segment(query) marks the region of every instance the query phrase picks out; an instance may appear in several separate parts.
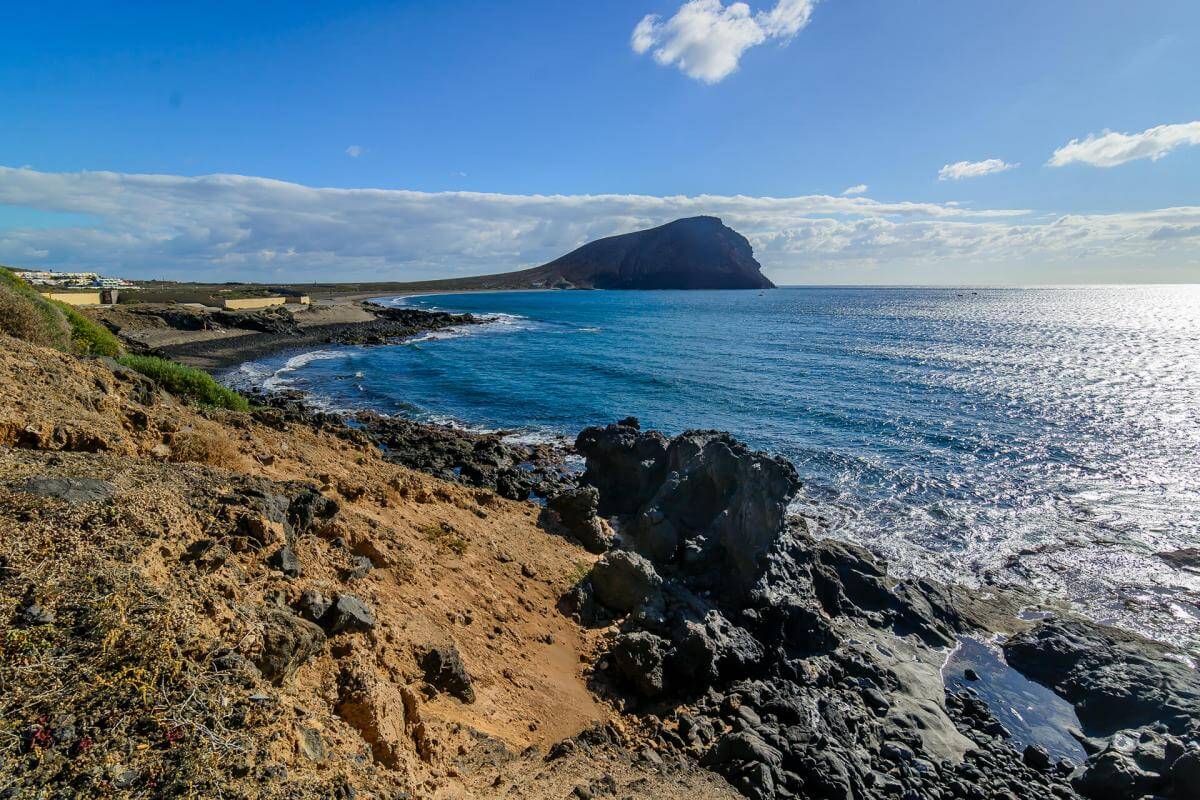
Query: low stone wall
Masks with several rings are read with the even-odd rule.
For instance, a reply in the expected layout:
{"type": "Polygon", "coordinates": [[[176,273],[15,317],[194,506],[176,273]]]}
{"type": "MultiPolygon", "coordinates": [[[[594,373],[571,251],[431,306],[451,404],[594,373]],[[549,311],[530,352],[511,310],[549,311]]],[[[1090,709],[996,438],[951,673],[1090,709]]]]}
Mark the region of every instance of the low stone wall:
{"type": "Polygon", "coordinates": [[[65,303],[74,306],[80,306],[101,305],[101,297],[99,292],[46,292],[41,294],[48,299],[65,303]]]}
{"type": "Polygon", "coordinates": [[[224,309],[239,310],[264,308],[283,305],[287,302],[289,298],[281,296],[232,299],[227,299],[223,300],[223,305],[224,309]]]}

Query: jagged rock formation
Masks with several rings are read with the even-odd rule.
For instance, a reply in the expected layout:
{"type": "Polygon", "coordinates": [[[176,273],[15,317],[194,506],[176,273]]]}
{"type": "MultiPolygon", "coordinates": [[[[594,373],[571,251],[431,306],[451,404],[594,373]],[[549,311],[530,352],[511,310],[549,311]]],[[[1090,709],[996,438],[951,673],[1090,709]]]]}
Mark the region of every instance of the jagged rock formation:
{"type": "MultiPolygon", "coordinates": [[[[621,542],[565,600],[586,621],[620,626],[599,668],[614,693],[651,715],[665,720],[659,741],[692,754],[751,798],[1052,797],[1133,798],[1147,791],[1178,793],[1192,774],[1183,739],[1195,737],[1196,722],[1185,732],[1178,702],[1194,702],[1186,672],[1132,647],[1121,654],[1130,677],[1142,676],[1150,686],[1112,689],[1136,705],[1136,725],[1152,720],[1161,727],[1132,732],[1138,748],[1096,743],[1104,752],[1080,768],[1032,746],[1018,752],[985,704],[969,693],[947,697],[939,669],[947,646],[979,624],[935,584],[893,581],[869,553],[852,545],[815,539],[802,522],[786,519],[786,504],[800,485],[790,463],[749,449],[723,432],[690,431],[672,439],[641,429],[633,418],[580,433],[576,447],[588,462],[583,482],[599,490],[599,512],[615,515],[621,542]],[[1183,777],[1173,784],[1171,769],[1177,761],[1183,777]]],[[[1087,656],[1072,651],[1046,667],[1064,672],[1087,656]]],[[[1026,650],[1062,636],[1034,636],[1026,650]]],[[[1099,647],[1095,638],[1075,637],[1074,645],[1099,647]]],[[[1111,690],[1118,682],[1111,676],[1093,680],[1111,690]]]]}

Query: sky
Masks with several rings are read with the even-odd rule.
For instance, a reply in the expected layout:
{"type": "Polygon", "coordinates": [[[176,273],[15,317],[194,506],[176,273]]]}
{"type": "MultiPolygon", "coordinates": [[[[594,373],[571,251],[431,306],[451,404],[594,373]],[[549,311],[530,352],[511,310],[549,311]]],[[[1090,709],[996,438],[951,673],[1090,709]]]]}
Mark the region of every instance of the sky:
{"type": "Polygon", "coordinates": [[[1005,0],[759,0],[747,4],[708,0],[377,2],[45,2],[0,7],[0,24],[9,34],[0,53],[0,263],[29,268],[88,269],[129,277],[222,280],[408,280],[503,271],[539,264],[592,239],[698,214],[715,214],[749,238],[766,274],[780,284],[977,284],[1187,282],[1200,281],[1200,4],[1192,0],[1005,0]]]}

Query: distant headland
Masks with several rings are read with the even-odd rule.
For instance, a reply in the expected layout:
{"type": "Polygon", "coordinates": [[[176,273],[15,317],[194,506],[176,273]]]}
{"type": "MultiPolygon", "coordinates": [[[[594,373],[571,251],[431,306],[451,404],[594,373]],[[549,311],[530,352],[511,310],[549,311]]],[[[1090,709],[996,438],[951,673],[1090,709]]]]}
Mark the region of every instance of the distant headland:
{"type": "Polygon", "coordinates": [[[764,276],[747,239],[712,215],[678,219],[659,227],[598,239],[539,267],[507,273],[423,282],[422,287],[453,289],[753,289],[774,288],[774,284],[764,276]]]}

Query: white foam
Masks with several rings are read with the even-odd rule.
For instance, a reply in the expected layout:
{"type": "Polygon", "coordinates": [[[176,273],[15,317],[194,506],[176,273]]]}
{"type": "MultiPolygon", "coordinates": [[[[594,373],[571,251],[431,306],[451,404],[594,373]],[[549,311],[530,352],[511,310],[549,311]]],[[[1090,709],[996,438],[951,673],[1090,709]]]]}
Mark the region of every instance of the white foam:
{"type": "Polygon", "coordinates": [[[501,439],[506,443],[531,446],[544,445],[569,446],[571,440],[564,435],[548,431],[532,430],[509,434],[501,439]]]}
{"type": "Polygon", "coordinates": [[[288,376],[306,365],[315,361],[343,358],[349,353],[344,350],[318,350],[299,354],[290,358],[281,366],[273,368],[259,362],[248,362],[241,365],[236,373],[230,376],[230,382],[236,385],[255,387],[268,392],[280,391],[289,387],[293,379],[288,376]]]}
{"type": "Polygon", "coordinates": [[[529,327],[533,323],[529,318],[518,315],[499,313],[477,314],[480,323],[456,326],[432,331],[404,340],[401,344],[411,345],[426,342],[453,339],[467,336],[511,332],[529,327]]]}

